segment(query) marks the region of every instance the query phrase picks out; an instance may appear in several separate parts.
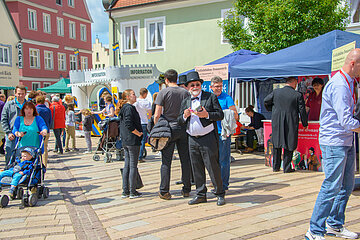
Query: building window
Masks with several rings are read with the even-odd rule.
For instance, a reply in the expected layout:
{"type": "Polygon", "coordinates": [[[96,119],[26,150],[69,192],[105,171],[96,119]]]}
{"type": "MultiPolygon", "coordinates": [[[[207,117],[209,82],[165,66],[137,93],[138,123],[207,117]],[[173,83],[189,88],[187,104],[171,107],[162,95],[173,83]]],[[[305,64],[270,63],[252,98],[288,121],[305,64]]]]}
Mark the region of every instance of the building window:
{"type": "Polygon", "coordinates": [[[0,65],[10,65],[10,47],[2,46],[0,46],[0,65]]]}
{"type": "Polygon", "coordinates": [[[80,38],[82,41],[86,41],[87,40],[86,31],[86,25],[80,24],[80,38]]]}
{"type": "Polygon", "coordinates": [[[30,61],[30,68],[35,68],[39,69],[40,67],[40,53],[39,49],[31,49],[30,47],[29,51],[30,61]]]}
{"type": "Polygon", "coordinates": [[[103,64],[103,68],[105,68],[105,64],[103,64]]]}
{"type": "Polygon", "coordinates": [[[76,35],[75,22],[69,21],[69,38],[74,39],[76,39],[76,35]]]}
{"type": "Polygon", "coordinates": [[[44,51],[44,62],[45,66],[44,64],[46,70],[53,70],[53,52],[51,51],[44,51]]]}
{"type": "Polygon", "coordinates": [[[97,62],[100,61],[99,56],[99,52],[96,52],[96,60],[97,62]]]}
{"type": "Polygon", "coordinates": [[[40,87],[40,83],[38,82],[32,82],[32,90],[37,91],[40,87]]]}
{"type": "Polygon", "coordinates": [[[165,17],[161,17],[159,18],[145,19],[146,33],[146,42],[147,50],[160,49],[164,49],[165,43],[165,17]]]}
{"type": "Polygon", "coordinates": [[[64,36],[64,20],[61,18],[57,18],[57,35],[60,36],[64,36]]]}
{"type": "MultiPolygon", "coordinates": [[[[56,4],[61,5],[62,5],[62,0],[56,0],[56,4]]],[[[44,83],[44,85],[45,85],[45,84],[44,83]]]]}
{"type": "Polygon", "coordinates": [[[70,55],[70,70],[76,70],[77,69],[77,65],[76,56],[74,55],[70,55]]]}
{"type": "Polygon", "coordinates": [[[29,29],[32,30],[37,30],[37,20],[36,11],[31,9],[28,9],[28,21],[29,29]]]}
{"type": "Polygon", "coordinates": [[[44,89],[46,87],[48,87],[52,84],[51,83],[45,82],[43,85],[44,89]]]}
{"type": "MultiPolygon", "coordinates": [[[[231,11],[234,9],[222,9],[221,12],[221,21],[225,20],[226,19],[230,19],[234,18],[234,16],[231,11]]],[[[227,44],[229,43],[229,39],[228,39],[223,35],[223,31],[221,28],[221,43],[223,44],[227,44]]],[[[240,18],[243,22],[243,27],[246,27],[248,24],[248,18],[246,18],[242,16],[240,16],[240,18]]]]}
{"type": "Polygon", "coordinates": [[[81,69],[83,70],[88,69],[88,58],[86,57],[81,57],[81,69]]]}
{"type": "Polygon", "coordinates": [[[66,54],[64,53],[58,53],[58,70],[61,71],[66,71],[66,54]]]}
{"type": "Polygon", "coordinates": [[[74,7],[74,1],[76,0],[68,0],[68,6],[73,7],[74,7]]]}
{"type": "Polygon", "coordinates": [[[122,37],[123,47],[122,45],[123,51],[123,52],[127,52],[138,51],[139,42],[138,40],[139,32],[139,28],[140,22],[138,21],[135,21],[131,22],[126,22],[121,24],[122,37]]]}
{"type": "Polygon", "coordinates": [[[47,33],[51,33],[51,18],[49,14],[44,13],[43,16],[43,22],[44,32],[47,33]]]}

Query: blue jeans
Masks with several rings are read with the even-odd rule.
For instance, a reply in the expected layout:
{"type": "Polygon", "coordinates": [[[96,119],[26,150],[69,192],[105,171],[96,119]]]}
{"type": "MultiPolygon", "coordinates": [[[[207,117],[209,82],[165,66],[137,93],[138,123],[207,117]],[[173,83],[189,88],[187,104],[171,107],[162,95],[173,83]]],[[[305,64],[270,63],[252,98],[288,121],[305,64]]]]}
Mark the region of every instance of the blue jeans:
{"type": "Polygon", "coordinates": [[[10,139],[9,141],[7,134],[5,137],[5,157],[6,165],[8,164],[12,155],[12,153],[16,145],[16,141],[15,139],[11,141],[10,139]]]}
{"type": "Polygon", "coordinates": [[[0,173],[0,180],[4,177],[12,177],[11,185],[16,186],[17,186],[20,180],[23,175],[19,174],[21,173],[16,173],[14,174],[13,170],[6,170],[0,173]]]}
{"type": "Polygon", "coordinates": [[[139,160],[142,159],[143,153],[145,148],[145,144],[147,139],[147,124],[142,124],[141,123],[142,127],[143,134],[141,143],[139,156],[139,160]]]}
{"type": "Polygon", "coordinates": [[[310,231],[314,234],[323,236],[326,232],[325,227],[325,221],[333,228],[342,228],[345,220],[345,211],[348,200],[353,190],[355,175],[355,150],[354,146],[334,146],[320,145],[323,157],[322,164],[323,170],[325,174],[325,178],[323,182],[317,198],[310,222],[310,231]]]}
{"type": "Polygon", "coordinates": [[[222,140],[221,136],[219,134],[219,161],[221,169],[221,176],[223,184],[223,190],[228,190],[229,185],[230,169],[230,164],[231,158],[230,160],[231,146],[231,134],[226,140],[222,140]]]}

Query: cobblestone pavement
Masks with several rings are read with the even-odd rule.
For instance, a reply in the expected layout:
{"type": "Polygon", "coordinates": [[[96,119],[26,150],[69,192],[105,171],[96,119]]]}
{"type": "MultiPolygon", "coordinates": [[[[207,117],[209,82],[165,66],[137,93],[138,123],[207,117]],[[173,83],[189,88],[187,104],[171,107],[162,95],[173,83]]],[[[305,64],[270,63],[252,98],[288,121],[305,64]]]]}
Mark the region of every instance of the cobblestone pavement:
{"type": "MultiPolygon", "coordinates": [[[[46,178],[46,184],[51,190],[49,199],[40,199],[36,207],[19,209],[20,200],[11,201],[8,207],[0,210],[0,239],[60,239],[64,240],[75,239],[188,239],[251,239],[255,240],[304,239],[304,235],[308,228],[313,206],[323,178],[323,173],[308,172],[304,171],[289,174],[273,173],[271,169],[264,166],[264,158],[262,154],[231,154],[237,160],[231,164],[231,186],[226,198],[227,204],[220,207],[216,205],[216,198],[209,193],[207,203],[191,206],[186,203],[190,199],[181,197],[181,186],[174,183],[180,179],[180,166],[178,158],[173,161],[171,187],[172,201],[161,200],[157,195],[159,184],[160,157],[148,149],[149,155],[144,163],[139,163],[139,170],[145,185],[141,191],[144,197],[136,199],[121,199],[121,179],[120,172],[123,162],[106,163],[102,161],[94,162],[91,155],[80,152],[72,152],[57,156],[51,153],[46,178]]],[[[348,204],[346,223],[349,229],[360,232],[360,192],[354,192],[348,204]]],[[[78,147],[84,152],[85,139],[77,138],[78,147]]],[[[53,148],[54,143],[52,138],[49,149],[53,148]]],[[[93,138],[93,146],[98,138],[93,138]]],[[[325,239],[336,239],[331,236],[325,239]]],[[[191,197],[195,195],[193,190],[191,197]]]]}

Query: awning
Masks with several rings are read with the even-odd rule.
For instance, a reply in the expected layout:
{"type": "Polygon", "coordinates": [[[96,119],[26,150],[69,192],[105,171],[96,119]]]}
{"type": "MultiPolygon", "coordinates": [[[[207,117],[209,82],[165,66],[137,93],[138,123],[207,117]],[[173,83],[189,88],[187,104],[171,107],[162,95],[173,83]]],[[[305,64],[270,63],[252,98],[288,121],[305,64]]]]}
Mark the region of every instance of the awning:
{"type": "Polygon", "coordinates": [[[0,89],[5,90],[13,90],[16,88],[14,87],[4,86],[0,86],[0,89]]]}
{"type": "Polygon", "coordinates": [[[53,84],[47,87],[43,88],[40,88],[38,89],[47,93],[71,93],[71,87],[66,86],[70,83],[70,79],[62,78],[61,80],[56,83],[53,84]]]}

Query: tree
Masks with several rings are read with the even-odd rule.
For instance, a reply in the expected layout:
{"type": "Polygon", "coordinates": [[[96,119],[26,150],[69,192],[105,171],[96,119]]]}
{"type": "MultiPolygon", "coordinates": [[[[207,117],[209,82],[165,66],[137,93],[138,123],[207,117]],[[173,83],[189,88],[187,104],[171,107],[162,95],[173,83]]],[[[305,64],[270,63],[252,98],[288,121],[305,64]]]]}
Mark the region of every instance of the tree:
{"type": "Polygon", "coordinates": [[[218,23],[223,30],[224,37],[230,41],[234,50],[245,49],[263,53],[270,53],[299,43],[336,29],[345,30],[349,14],[348,10],[348,6],[344,5],[342,0],[245,0],[236,0],[234,3],[234,9],[229,13],[229,17],[218,23]],[[248,24],[244,24],[246,18],[248,24]]]}

